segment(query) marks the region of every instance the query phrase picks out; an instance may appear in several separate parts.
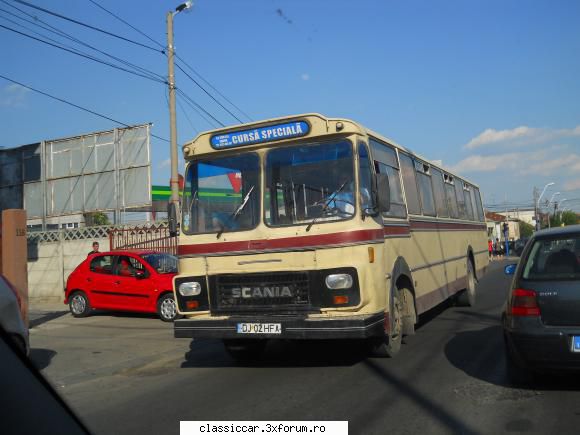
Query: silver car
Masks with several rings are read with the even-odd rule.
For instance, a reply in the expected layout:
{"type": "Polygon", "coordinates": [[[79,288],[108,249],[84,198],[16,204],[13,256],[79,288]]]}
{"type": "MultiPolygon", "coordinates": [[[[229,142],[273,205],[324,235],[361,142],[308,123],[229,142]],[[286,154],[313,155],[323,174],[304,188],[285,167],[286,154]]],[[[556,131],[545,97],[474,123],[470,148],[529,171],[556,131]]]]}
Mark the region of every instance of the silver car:
{"type": "Polygon", "coordinates": [[[21,301],[16,290],[12,286],[4,276],[0,275],[0,325],[13,340],[17,347],[25,354],[29,355],[29,332],[21,316],[21,301]]]}

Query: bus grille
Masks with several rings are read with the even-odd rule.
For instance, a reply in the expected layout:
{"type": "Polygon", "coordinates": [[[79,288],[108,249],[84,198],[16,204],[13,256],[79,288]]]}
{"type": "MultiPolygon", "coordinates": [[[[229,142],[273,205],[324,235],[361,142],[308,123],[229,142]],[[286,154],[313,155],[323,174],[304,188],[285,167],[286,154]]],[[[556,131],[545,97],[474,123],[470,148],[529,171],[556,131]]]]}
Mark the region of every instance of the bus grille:
{"type": "Polygon", "coordinates": [[[292,311],[310,308],[309,293],[309,274],[305,272],[286,272],[284,273],[269,273],[222,275],[215,275],[213,288],[215,297],[213,306],[215,311],[230,312],[239,310],[244,312],[265,310],[284,311],[292,311]]]}

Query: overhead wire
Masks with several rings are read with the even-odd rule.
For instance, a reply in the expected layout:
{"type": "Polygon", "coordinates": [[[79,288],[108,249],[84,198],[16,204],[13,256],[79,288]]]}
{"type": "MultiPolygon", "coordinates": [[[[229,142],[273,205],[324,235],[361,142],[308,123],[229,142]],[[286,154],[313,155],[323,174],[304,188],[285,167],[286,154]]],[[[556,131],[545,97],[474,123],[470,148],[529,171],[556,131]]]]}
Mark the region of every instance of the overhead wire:
{"type": "MultiPolygon", "coordinates": [[[[252,118],[229,99],[216,88],[182,58],[179,54],[175,53],[175,57],[189,69],[193,73],[229,104],[249,120],[252,121],[252,118]]],[[[104,7],[94,0],[88,0],[93,4],[126,25],[163,49],[163,53],[166,54],[166,47],[148,35],[113,12],[104,7]]],[[[200,84],[194,81],[201,89],[207,92],[200,84]]],[[[176,61],[176,66],[183,71],[180,67],[176,61]]],[[[233,116],[240,122],[241,122],[234,114],[233,116]]]]}
{"type": "Polygon", "coordinates": [[[180,89],[176,87],[176,92],[192,104],[198,109],[200,110],[206,115],[211,118],[214,122],[218,124],[219,126],[224,127],[225,125],[214,116],[206,110],[200,105],[192,99],[180,89]]]}
{"type": "MultiPolygon", "coordinates": [[[[97,112],[64,99],[40,90],[32,87],[8,77],[0,74],[0,78],[8,81],[23,87],[29,90],[40,94],[86,112],[102,118],[113,122],[126,127],[132,127],[132,126],[123,122],[97,112]]],[[[165,142],[169,142],[169,140],[153,134],[150,135],[156,138],[165,142]]]]}
{"type": "Polygon", "coordinates": [[[107,35],[124,41],[150,50],[158,52],[162,52],[163,51],[156,48],[139,42],[116,34],[91,25],[69,17],[63,15],[41,7],[30,3],[23,0],[11,0],[13,1],[31,8],[41,11],[45,13],[56,17],[82,26],[107,35]]]}
{"type": "MultiPolygon", "coordinates": [[[[115,60],[120,63],[140,71],[153,77],[157,77],[165,82],[165,77],[159,74],[106,52],[95,47],[53,26],[48,23],[13,6],[16,9],[22,13],[34,19],[35,21],[30,20],[0,7],[0,11],[1,11],[23,21],[34,25],[50,33],[57,35],[84,46],[115,60]]],[[[20,24],[3,17],[4,19],[9,21],[38,35],[67,47],[77,50],[77,49],[66,45],[47,36],[39,33],[20,24]]],[[[6,2],[5,0],[0,0],[1,1],[6,2]]]]}
{"type": "Polygon", "coordinates": [[[80,51],[64,47],[62,44],[60,45],[41,39],[9,27],[0,24],[0,27],[13,32],[34,40],[79,56],[108,66],[143,78],[161,83],[166,84],[166,82],[160,79],[154,78],[150,76],[125,68],[119,66],[108,62],[90,55],[84,54],[80,51]]]}

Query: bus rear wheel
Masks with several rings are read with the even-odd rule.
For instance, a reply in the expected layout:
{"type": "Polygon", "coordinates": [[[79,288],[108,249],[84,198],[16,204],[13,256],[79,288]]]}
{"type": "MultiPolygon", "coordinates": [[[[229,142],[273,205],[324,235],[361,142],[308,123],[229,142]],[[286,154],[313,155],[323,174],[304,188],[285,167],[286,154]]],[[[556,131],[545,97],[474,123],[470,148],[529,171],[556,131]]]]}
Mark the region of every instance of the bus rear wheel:
{"type": "Polygon", "coordinates": [[[457,300],[457,305],[462,306],[471,307],[475,305],[476,301],[476,291],[475,278],[472,261],[469,258],[467,261],[467,281],[466,288],[458,295],[457,300]]]}
{"type": "Polygon", "coordinates": [[[403,332],[403,296],[401,290],[397,289],[394,293],[390,315],[391,315],[393,319],[390,332],[386,332],[384,337],[370,339],[370,351],[373,356],[393,358],[399,353],[401,347],[403,332]]]}

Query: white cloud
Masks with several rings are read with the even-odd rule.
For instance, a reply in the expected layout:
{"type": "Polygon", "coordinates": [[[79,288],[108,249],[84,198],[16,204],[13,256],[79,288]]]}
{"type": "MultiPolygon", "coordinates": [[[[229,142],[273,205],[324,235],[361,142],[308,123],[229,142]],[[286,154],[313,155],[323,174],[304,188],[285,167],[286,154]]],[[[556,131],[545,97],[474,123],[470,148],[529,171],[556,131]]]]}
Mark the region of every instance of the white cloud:
{"type": "Polygon", "coordinates": [[[304,81],[308,81],[310,78],[309,74],[308,73],[304,73],[301,75],[301,79],[304,81]]]}
{"type": "Polygon", "coordinates": [[[9,84],[3,88],[0,92],[0,107],[18,108],[25,107],[26,96],[30,91],[30,90],[17,84],[9,84]]]}
{"type": "Polygon", "coordinates": [[[513,146],[520,146],[545,142],[558,138],[567,137],[580,136],[580,125],[574,128],[568,129],[555,129],[533,128],[525,126],[517,127],[513,129],[497,130],[490,128],[485,130],[477,136],[470,140],[463,148],[466,149],[473,149],[496,143],[509,144],[513,146]]]}
{"type": "Polygon", "coordinates": [[[525,152],[515,152],[491,155],[472,155],[462,160],[449,169],[460,173],[465,172],[490,172],[506,170],[511,174],[521,176],[533,174],[545,176],[563,174],[575,174],[580,166],[580,154],[574,153],[568,153],[564,155],[555,156],[568,148],[559,144],[538,150],[525,152]]]}
{"type": "Polygon", "coordinates": [[[569,181],[564,184],[564,189],[568,191],[572,190],[576,190],[580,189],[580,179],[575,180],[569,181]]]}
{"type": "Polygon", "coordinates": [[[162,169],[170,166],[171,164],[171,159],[169,158],[162,161],[158,164],[158,169],[162,169]]]}

